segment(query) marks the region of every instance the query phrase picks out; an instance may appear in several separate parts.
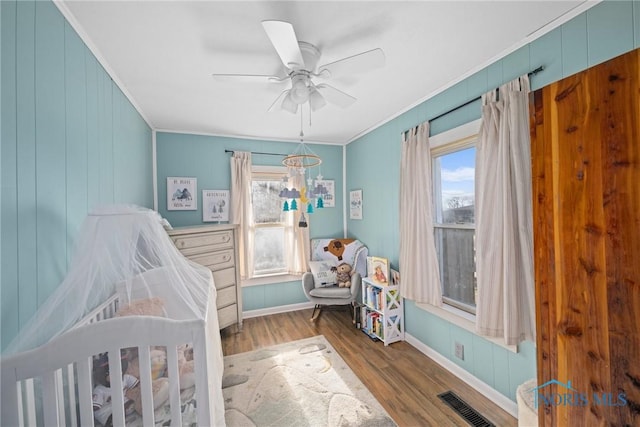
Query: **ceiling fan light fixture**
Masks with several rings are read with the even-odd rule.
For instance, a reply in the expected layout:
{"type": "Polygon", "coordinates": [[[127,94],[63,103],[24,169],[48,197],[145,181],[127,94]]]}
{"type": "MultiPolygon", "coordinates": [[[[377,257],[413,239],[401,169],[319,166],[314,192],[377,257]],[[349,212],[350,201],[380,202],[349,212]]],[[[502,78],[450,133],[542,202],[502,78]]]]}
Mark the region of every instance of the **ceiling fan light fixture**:
{"type": "Polygon", "coordinates": [[[284,110],[289,112],[293,114],[296,114],[298,109],[298,103],[294,102],[291,98],[292,98],[292,94],[290,89],[288,93],[285,97],[282,102],[281,107],[284,110]]]}
{"type": "Polygon", "coordinates": [[[309,97],[309,88],[307,84],[308,76],[302,74],[300,75],[293,75],[292,79],[291,100],[297,104],[302,104],[308,101],[309,97]]]}

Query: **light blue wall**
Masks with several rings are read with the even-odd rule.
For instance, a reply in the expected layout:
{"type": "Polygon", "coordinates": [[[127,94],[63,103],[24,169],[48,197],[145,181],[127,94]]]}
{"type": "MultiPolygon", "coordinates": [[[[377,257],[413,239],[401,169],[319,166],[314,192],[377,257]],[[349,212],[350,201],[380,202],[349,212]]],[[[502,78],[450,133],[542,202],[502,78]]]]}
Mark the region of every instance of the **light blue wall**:
{"type": "Polygon", "coordinates": [[[290,282],[265,285],[251,286],[243,288],[243,311],[248,311],[283,306],[292,304],[305,303],[309,302],[302,289],[301,280],[290,282]]]}
{"type": "MultiPolygon", "coordinates": [[[[545,65],[545,70],[531,78],[532,89],[536,89],[631,50],[640,46],[640,1],[606,1],[595,6],[561,26],[507,56],[348,145],[346,154],[347,170],[347,192],[354,189],[363,189],[363,220],[348,220],[348,234],[366,243],[371,254],[389,258],[393,267],[398,268],[399,246],[399,197],[399,173],[402,132],[422,122],[438,115],[541,65],[545,65]]],[[[521,344],[516,354],[420,309],[408,301],[405,307],[406,331],[514,401],[516,387],[526,379],[535,376],[536,368],[535,345],[529,342],[521,344]],[[452,357],[454,340],[465,345],[465,361],[452,357]]],[[[431,123],[431,136],[481,117],[479,101],[431,123]]]]}
{"type": "Polygon", "coordinates": [[[15,336],[19,329],[58,285],[66,273],[77,232],[88,211],[99,204],[121,202],[153,207],[151,130],[51,1],[1,1],[1,129],[1,241],[1,315],[2,349],[15,336]]]}
{"type": "MultiPolygon", "coordinates": [[[[298,143],[269,141],[260,141],[236,138],[160,132],[156,136],[158,194],[159,212],[175,227],[204,224],[202,220],[202,200],[198,201],[198,211],[167,211],[166,178],[180,176],[197,177],[198,199],[203,189],[230,189],[230,155],[226,150],[289,154],[295,150],[298,143]]],[[[343,198],[342,189],[343,147],[334,145],[309,144],[310,148],[322,158],[321,172],[325,179],[335,179],[336,199],[336,206],[332,208],[317,209],[309,217],[309,225],[310,237],[343,237],[343,198]]],[[[243,290],[243,311],[274,307],[308,301],[301,290],[300,281],[246,287],[243,290]]],[[[252,155],[252,164],[280,166],[282,157],[265,155],[252,155]]],[[[312,171],[312,177],[316,176],[318,172],[315,167],[312,171]]]]}

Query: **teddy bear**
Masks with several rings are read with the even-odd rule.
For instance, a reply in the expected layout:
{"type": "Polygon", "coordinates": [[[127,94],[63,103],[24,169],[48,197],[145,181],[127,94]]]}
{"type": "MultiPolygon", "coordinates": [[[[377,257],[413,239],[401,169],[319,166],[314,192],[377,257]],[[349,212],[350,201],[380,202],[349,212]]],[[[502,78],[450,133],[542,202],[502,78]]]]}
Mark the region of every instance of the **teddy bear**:
{"type": "MultiPolygon", "coordinates": [[[[150,364],[151,372],[153,404],[154,410],[159,408],[167,402],[169,398],[169,380],[164,376],[166,371],[166,352],[160,348],[151,348],[150,353],[150,364]]],[[[142,403],[140,385],[139,382],[136,386],[126,391],[125,396],[133,402],[133,407],[138,414],[142,415],[142,403]]],[[[129,350],[128,356],[129,362],[128,364],[127,373],[137,378],[140,378],[139,369],[139,361],[137,349],[133,350],[129,350]]]]}
{"type": "Polygon", "coordinates": [[[338,286],[342,288],[343,287],[350,287],[351,283],[352,267],[348,263],[342,262],[337,267],[332,267],[332,271],[337,272],[336,277],[336,281],[338,286]]]}

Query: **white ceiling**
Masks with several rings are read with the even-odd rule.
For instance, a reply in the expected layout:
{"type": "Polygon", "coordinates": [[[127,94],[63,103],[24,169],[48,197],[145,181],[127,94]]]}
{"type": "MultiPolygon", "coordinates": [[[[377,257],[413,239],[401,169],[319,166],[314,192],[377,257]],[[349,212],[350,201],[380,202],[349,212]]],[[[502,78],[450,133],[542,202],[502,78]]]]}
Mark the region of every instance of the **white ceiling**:
{"type": "Polygon", "coordinates": [[[159,130],[244,137],[269,140],[298,140],[301,123],[300,116],[283,111],[267,112],[268,107],[290,83],[248,82],[223,82],[210,77],[212,73],[275,74],[282,70],[282,65],[260,22],[266,19],[284,20],[293,24],[298,39],[316,45],[322,53],[319,63],[323,64],[378,47],[386,53],[386,63],[383,68],[327,80],[329,84],[357,98],[357,102],[345,109],[330,104],[313,113],[309,127],[308,108],[304,108],[305,141],[345,144],[421,102],[553,28],[594,4],[580,0],[562,1],[268,1],[56,1],[57,5],[152,127],[159,130]]]}

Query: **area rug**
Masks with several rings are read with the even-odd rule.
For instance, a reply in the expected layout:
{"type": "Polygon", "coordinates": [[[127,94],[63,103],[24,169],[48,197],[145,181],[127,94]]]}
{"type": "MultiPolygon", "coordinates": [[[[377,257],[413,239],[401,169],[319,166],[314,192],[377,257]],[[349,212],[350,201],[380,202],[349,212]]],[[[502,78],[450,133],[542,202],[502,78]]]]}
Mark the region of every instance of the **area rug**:
{"type": "Polygon", "coordinates": [[[250,352],[224,357],[223,395],[225,400],[225,418],[228,427],[261,426],[315,426],[319,427],[350,426],[397,426],[384,409],[356,376],[324,337],[321,335],[250,352]]]}

